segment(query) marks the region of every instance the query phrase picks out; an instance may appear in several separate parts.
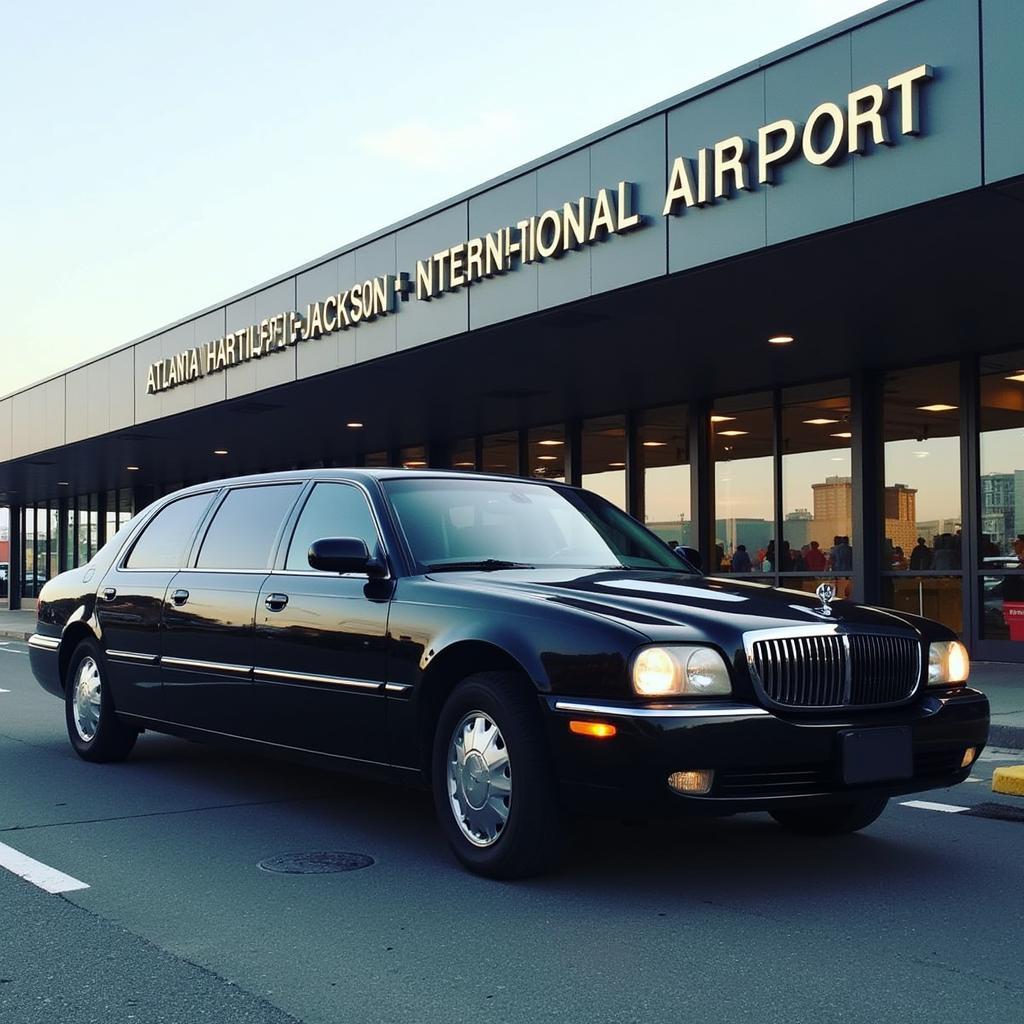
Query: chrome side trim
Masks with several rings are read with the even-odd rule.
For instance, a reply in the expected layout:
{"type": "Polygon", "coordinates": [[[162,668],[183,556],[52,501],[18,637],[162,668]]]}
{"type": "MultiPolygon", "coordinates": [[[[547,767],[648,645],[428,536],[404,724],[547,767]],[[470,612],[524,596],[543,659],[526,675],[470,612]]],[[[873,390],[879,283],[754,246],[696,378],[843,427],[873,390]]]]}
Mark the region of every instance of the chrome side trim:
{"type": "Polygon", "coordinates": [[[253,670],[255,678],[270,681],[289,681],[326,684],[351,689],[379,691],[384,684],[378,682],[291,671],[277,670],[261,667],[257,667],[253,670]]]}
{"type": "Polygon", "coordinates": [[[109,649],[106,652],[107,657],[118,660],[123,660],[153,664],[159,660],[157,655],[153,655],[135,652],[109,649]]]}
{"type": "Polygon", "coordinates": [[[253,671],[250,666],[168,657],[161,658],[161,664],[167,667],[189,670],[198,670],[237,675],[248,675],[253,671]]]}
{"type": "Polygon", "coordinates": [[[58,649],[60,644],[60,639],[49,637],[38,634],[32,634],[27,641],[28,645],[40,649],[54,651],[58,649]]]}
{"type": "Polygon", "coordinates": [[[640,718],[695,718],[768,716],[770,712],[765,709],[747,705],[720,706],[699,708],[695,707],[676,707],[657,709],[588,704],[565,701],[556,701],[555,710],[619,717],[640,718]]]}
{"type": "Polygon", "coordinates": [[[390,682],[385,685],[385,690],[387,693],[402,694],[411,689],[411,684],[403,684],[390,682]]]}

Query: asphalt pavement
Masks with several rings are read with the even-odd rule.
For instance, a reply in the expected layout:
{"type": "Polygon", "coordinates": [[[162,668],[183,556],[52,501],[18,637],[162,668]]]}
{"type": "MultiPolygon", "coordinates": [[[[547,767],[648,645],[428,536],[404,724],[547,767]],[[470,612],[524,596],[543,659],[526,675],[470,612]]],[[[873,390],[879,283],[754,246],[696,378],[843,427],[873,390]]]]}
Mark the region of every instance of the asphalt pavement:
{"type": "Polygon", "coordinates": [[[73,754],[64,733],[62,706],[33,682],[24,643],[0,640],[0,843],[87,886],[54,894],[0,868],[0,1020],[14,1024],[100,1022],[389,1022],[679,1022],[750,1024],[1019,1020],[1024,997],[1020,957],[1024,903],[1024,822],[973,816],[982,804],[1024,810],[1024,800],[991,794],[993,768],[1024,761],[1019,752],[988,750],[967,784],[919,796],[938,810],[893,803],[879,822],[860,835],[839,839],[801,839],[783,832],[765,815],[669,823],[583,821],[574,827],[570,858],[557,874],[529,882],[499,883],[469,876],[453,862],[434,824],[429,795],[148,733],[125,765],[87,765],[73,754]],[[333,851],[367,854],[375,860],[369,867],[341,873],[285,874],[260,868],[267,858],[333,851]]]}

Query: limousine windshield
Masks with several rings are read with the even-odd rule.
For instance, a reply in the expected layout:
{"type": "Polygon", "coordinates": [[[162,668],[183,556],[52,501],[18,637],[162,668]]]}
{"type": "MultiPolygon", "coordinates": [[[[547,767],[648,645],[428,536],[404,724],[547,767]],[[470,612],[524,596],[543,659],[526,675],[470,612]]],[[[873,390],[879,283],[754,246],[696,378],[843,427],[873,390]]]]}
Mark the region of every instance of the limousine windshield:
{"type": "Polygon", "coordinates": [[[663,542],[609,502],[595,494],[551,486],[476,479],[409,479],[385,481],[388,495],[415,559],[425,571],[449,568],[633,568],[678,572],[692,572],[663,542]]]}

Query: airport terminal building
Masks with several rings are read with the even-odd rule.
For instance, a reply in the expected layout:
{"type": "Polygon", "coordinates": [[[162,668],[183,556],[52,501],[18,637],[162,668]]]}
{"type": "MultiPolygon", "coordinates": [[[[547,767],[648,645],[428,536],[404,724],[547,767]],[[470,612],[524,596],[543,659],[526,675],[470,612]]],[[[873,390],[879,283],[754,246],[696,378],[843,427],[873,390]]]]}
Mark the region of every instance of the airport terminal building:
{"type": "Polygon", "coordinates": [[[29,606],[47,577],[88,560],[118,525],[155,498],[184,485],[237,474],[299,467],[365,465],[457,468],[570,481],[602,493],[666,538],[697,547],[708,570],[806,589],[833,578],[842,595],[939,619],[958,630],[976,658],[1024,662],[1024,334],[1018,318],[1024,211],[1024,6],[1015,0],[892,0],[227,300],[0,400],[0,505],[9,509],[9,571],[0,575],[0,605],[29,606]]]}

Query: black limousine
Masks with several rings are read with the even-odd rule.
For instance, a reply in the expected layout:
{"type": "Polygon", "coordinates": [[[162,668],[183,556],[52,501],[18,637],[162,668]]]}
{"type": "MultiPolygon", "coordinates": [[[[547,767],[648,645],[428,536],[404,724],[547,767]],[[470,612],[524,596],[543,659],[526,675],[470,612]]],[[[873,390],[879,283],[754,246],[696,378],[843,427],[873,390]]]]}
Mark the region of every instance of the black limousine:
{"type": "Polygon", "coordinates": [[[169,495],[137,515],[85,565],[47,582],[38,601],[38,629],[29,642],[33,671],[44,688],[64,701],[70,743],[86,761],[123,760],[144,729],[204,740],[221,740],[432,787],[441,828],[462,863],[479,874],[511,878],[541,871],[558,854],[565,807],[579,804],[648,814],[765,811],[794,831],[821,835],[857,831],[877,819],[890,796],[960,783],[988,740],[989,711],[986,696],[967,686],[968,654],[948,628],[917,616],[835,600],[827,583],[817,595],[699,573],[692,552],[676,550],[596,494],[555,483],[450,472],[391,470],[318,470],[255,476],[199,485],[169,495]]]}

